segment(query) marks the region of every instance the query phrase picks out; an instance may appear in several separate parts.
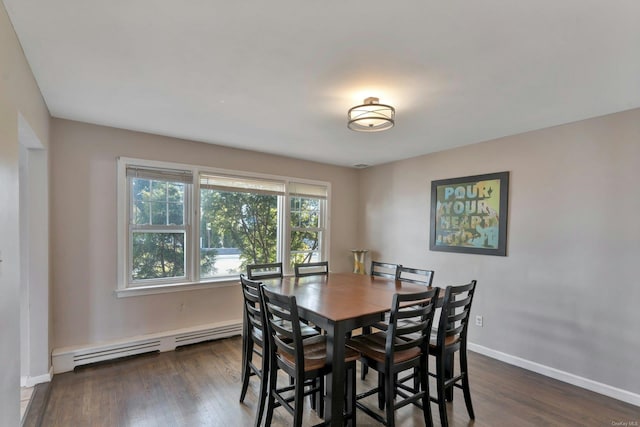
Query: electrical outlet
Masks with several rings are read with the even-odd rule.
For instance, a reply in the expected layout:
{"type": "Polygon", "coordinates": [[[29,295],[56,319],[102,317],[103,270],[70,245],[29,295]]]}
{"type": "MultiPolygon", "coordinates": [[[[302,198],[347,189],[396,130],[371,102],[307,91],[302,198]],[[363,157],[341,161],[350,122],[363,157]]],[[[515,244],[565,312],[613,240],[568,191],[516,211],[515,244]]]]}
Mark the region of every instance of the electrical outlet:
{"type": "Polygon", "coordinates": [[[475,325],[481,327],[483,327],[483,316],[479,315],[478,315],[476,316],[475,317],[475,325]]]}

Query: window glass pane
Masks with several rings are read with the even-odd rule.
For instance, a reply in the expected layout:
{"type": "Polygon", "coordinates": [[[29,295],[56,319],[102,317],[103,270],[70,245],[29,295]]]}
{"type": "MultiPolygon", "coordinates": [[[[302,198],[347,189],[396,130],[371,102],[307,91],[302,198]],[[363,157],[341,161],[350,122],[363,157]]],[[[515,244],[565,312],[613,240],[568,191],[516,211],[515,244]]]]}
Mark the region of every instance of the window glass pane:
{"type": "Polygon", "coordinates": [[[185,184],[178,182],[157,181],[146,179],[136,178],[132,178],[132,194],[134,202],[133,207],[132,218],[133,224],[142,225],[184,225],[184,206],[185,184]]]}
{"type": "Polygon", "coordinates": [[[132,219],[134,224],[148,224],[150,220],[149,213],[150,213],[148,204],[146,202],[139,200],[135,200],[133,208],[133,217],[132,219]]]}
{"type": "Polygon", "coordinates": [[[319,220],[320,210],[320,199],[293,197],[291,199],[291,227],[296,228],[318,228],[320,224],[319,220]]]}
{"type": "Polygon", "coordinates": [[[167,197],[167,187],[170,183],[163,181],[151,181],[151,190],[148,195],[148,199],[152,201],[156,201],[165,202],[167,197]]]}
{"type": "Polygon", "coordinates": [[[184,247],[185,237],[184,233],[133,232],[132,259],[132,280],[139,280],[154,279],[172,277],[181,277],[185,275],[185,258],[184,247]]]}
{"type": "Polygon", "coordinates": [[[151,202],[149,204],[150,208],[152,222],[151,220],[152,225],[167,225],[167,206],[166,202],[151,202]]]}
{"type": "Polygon", "coordinates": [[[321,261],[320,252],[320,243],[321,233],[316,231],[292,231],[291,236],[291,265],[298,263],[318,262],[321,261]]]}
{"type": "Polygon", "coordinates": [[[247,264],[275,262],[277,257],[277,237],[278,229],[277,218],[278,196],[274,195],[224,191],[201,187],[200,195],[201,199],[200,238],[201,257],[200,261],[201,277],[206,278],[238,275],[245,270],[247,264]]]}
{"type": "Polygon", "coordinates": [[[184,203],[168,203],[167,207],[168,209],[168,225],[180,225],[184,224],[184,203]]]}
{"type": "Polygon", "coordinates": [[[168,183],[167,194],[167,198],[168,202],[171,202],[180,204],[184,204],[184,184],[180,183],[168,183]]]}
{"type": "Polygon", "coordinates": [[[145,202],[148,198],[151,186],[151,180],[135,178],[131,180],[131,188],[133,201],[132,214],[132,224],[149,224],[150,220],[150,214],[149,205],[145,202]]]}

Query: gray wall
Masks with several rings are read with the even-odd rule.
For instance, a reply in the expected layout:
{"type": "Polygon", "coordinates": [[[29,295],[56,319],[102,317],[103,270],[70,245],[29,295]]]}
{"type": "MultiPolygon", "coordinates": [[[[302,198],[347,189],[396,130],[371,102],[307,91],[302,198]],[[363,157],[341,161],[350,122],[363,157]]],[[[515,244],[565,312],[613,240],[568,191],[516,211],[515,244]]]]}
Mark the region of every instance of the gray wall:
{"type": "Polygon", "coordinates": [[[640,192],[637,187],[640,176],[640,109],[625,112],[379,166],[363,170],[360,179],[361,202],[360,206],[362,246],[370,249],[375,259],[435,269],[435,284],[441,286],[478,280],[478,290],[472,314],[484,315],[484,328],[471,326],[470,342],[571,374],[638,394],[640,390],[640,311],[637,306],[640,299],[637,268],[640,257],[640,192]],[[430,181],[500,171],[510,171],[508,257],[499,257],[429,251],[430,181]]]}
{"type": "MultiPolygon", "coordinates": [[[[46,149],[48,145],[49,115],[14,31],[3,4],[0,2],[0,249],[2,261],[0,267],[0,426],[19,426],[20,376],[20,254],[19,167],[19,117],[23,116],[46,149]]],[[[41,355],[44,359],[48,361],[48,354],[41,355]]],[[[47,236],[42,240],[47,247],[47,236]]]]}
{"type": "Polygon", "coordinates": [[[241,292],[238,286],[122,298],[117,298],[114,293],[117,286],[117,259],[116,158],[120,156],[166,161],[327,181],[332,183],[330,246],[331,271],[347,271],[351,268],[350,249],[357,244],[357,203],[353,196],[357,191],[357,170],[218,146],[58,119],[53,119],[51,137],[51,222],[52,246],[51,257],[53,290],[54,348],[85,345],[206,324],[234,320],[241,322],[241,292]]]}

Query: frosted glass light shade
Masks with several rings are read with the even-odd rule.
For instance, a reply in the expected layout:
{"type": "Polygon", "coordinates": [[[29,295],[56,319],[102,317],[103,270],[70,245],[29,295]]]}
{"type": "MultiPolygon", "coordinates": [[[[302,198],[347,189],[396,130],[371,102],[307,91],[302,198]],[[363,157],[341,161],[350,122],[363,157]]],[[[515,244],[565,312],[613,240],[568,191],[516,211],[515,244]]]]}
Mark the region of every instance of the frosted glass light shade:
{"type": "Polygon", "coordinates": [[[364,100],[364,104],[353,107],[348,111],[348,127],[353,131],[372,132],[381,131],[392,128],[395,122],[395,109],[391,106],[379,103],[379,99],[374,97],[369,97],[364,100]]]}

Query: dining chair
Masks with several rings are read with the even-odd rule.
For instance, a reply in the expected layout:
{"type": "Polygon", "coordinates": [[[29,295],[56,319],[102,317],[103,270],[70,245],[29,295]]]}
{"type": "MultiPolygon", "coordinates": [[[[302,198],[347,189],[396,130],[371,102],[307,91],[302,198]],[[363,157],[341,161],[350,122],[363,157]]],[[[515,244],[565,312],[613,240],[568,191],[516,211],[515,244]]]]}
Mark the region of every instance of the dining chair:
{"type": "Polygon", "coordinates": [[[406,267],[399,265],[396,271],[396,279],[401,281],[406,282],[428,286],[432,285],[434,274],[434,270],[429,270],[406,267]]]}
{"type": "MultiPolygon", "coordinates": [[[[396,271],[396,280],[404,282],[427,286],[432,286],[434,275],[435,274],[433,270],[420,269],[399,265],[396,271]]],[[[416,388],[418,385],[418,376],[414,374],[414,381],[416,388]]],[[[384,324],[376,325],[379,329],[384,327],[384,324]]]]}
{"type": "Polygon", "coordinates": [[[258,400],[258,406],[256,411],[255,426],[259,427],[263,415],[266,396],[267,379],[265,375],[268,371],[267,347],[268,343],[265,339],[264,318],[261,307],[261,302],[259,290],[260,282],[256,282],[248,279],[241,273],[240,277],[244,301],[244,307],[243,314],[245,325],[243,338],[242,365],[242,386],[240,398],[240,402],[243,402],[248,388],[250,377],[254,375],[260,379],[260,390],[258,400]],[[261,358],[261,367],[257,367],[253,362],[253,355],[256,354],[261,358]]]}
{"type": "Polygon", "coordinates": [[[383,262],[375,261],[371,260],[370,275],[375,276],[388,278],[395,279],[399,265],[383,262]]]}
{"type": "Polygon", "coordinates": [[[294,269],[296,277],[301,277],[317,275],[328,275],[329,270],[328,261],[322,261],[324,262],[319,262],[305,263],[295,264],[294,269]]]}
{"type": "Polygon", "coordinates": [[[283,266],[282,262],[276,262],[274,263],[253,264],[247,265],[247,277],[251,280],[255,280],[275,278],[279,278],[283,277],[283,266]]]}
{"type": "MultiPolygon", "coordinates": [[[[433,270],[429,270],[406,267],[402,265],[397,265],[395,272],[395,279],[404,282],[428,286],[432,285],[434,274],[435,274],[433,270]]],[[[386,330],[389,321],[389,317],[387,313],[384,320],[373,325],[374,328],[381,330],[386,330]]],[[[361,371],[361,379],[365,379],[367,372],[366,366],[365,365],[361,371]]],[[[371,328],[368,327],[363,328],[363,333],[370,333],[371,328]]]]}
{"type": "MultiPolygon", "coordinates": [[[[274,409],[282,405],[293,417],[293,426],[300,427],[302,422],[304,396],[312,394],[319,396],[318,415],[324,416],[324,376],[331,372],[331,367],[327,362],[327,338],[324,334],[304,339],[300,330],[300,320],[295,296],[281,295],[262,286],[261,290],[268,333],[269,346],[269,389],[265,425],[269,426],[272,420],[274,409]],[[278,370],[282,370],[295,380],[287,386],[278,387],[277,380],[278,370]]],[[[346,386],[346,405],[347,419],[351,419],[355,426],[355,362],[360,355],[354,350],[345,347],[346,386]]]]}
{"type": "MultiPolygon", "coordinates": [[[[401,265],[371,260],[370,275],[373,276],[395,279],[397,276],[397,270],[401,265]]],[[[361,380],[365,380],[368,372],[368,368],[365,361],[361,365],[361,380]]],[[[364,326],[362,329],[362,335],[370,334],[372,330],[372,326],[364,326]]],[[[387,313],[384,322],[384,324],[388,323],[389,318],[387,313]]]]}
{"type": "MultiPolygon", "coordinates": [[[[264,373],[268,374],[268,340],[264,338],[266,334],[264,314],[262,308],[261,295],[259,289],[261,283],[247,279],[242,273],[240,277],[244,302],[243,314],[245,325],[242,343],[242,384],[240,402],[243,402],[248,388],[250,377],[256,375],[260,380],[260,391],[258,397],[258,406],[256,412],[256,426],[260,425],[264,410],[268,382],[264,373]],[[253,361],[254,354],[261,358],[261,365],[259,368],[253,361]]],[[[318,331],[304,324],[300,326],[302,336],[306,337],[317,335],[318,331]]]]}
{"type": "Polygon", "coordinates": [[[428,368],[429,341],[439,288],[432,288],[422,292],[406,294],[394,294],[391,309],[390,321],[387,330],[367,335],[360,335],[349,340],[347,345],[358,351],[369,367],[378,371],[378,386],[356,396],[356,407],[386,426],[395,426],[395,410],[412,403],[419,403],[423,412],[424,421],[427,426],[433,425],[429,399],[428,368]],[[419,378],[419,386],[405,384],[397,378],[401,372],[410,369],[414,370],[419,378]],[[366,405],[360,400],[377,393],[379,409],[385,408],[384,417],[366,405]],[[396,398],[403,399],[396,402],[396,398]]]}
{"type": "Polygon", "coordinates": [[[470,312],[476,285],[476,279],[467,284],[459,286],[448,286],[445,291],[435,340],[432,336],[429,348],[429,354],[435,357],[435,364],[436,372],[429,375],[436,378],[436,386],[437,396],[430,399],[438,404],[441,426],[447,427],[448,423],[446,407],[447,391],[452,390],[454,386],[462,389],[467,410],[470,418],[475,419],[471,398],[469,382],[467,358],[467,333],[470,316],[470,312]],[[452,376],[447,374],[446,369],[447,361],[452,361],[455,352],[459,352],[460,374],[452,376]]]}

